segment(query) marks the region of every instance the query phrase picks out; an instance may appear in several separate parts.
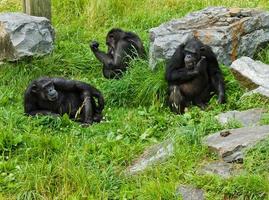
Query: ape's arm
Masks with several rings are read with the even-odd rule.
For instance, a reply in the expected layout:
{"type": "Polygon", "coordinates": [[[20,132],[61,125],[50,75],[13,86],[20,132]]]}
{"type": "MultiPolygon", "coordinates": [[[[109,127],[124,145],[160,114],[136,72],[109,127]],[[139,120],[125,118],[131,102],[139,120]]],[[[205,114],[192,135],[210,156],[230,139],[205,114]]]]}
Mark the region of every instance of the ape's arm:
{"type": "Polygon", "coordinates": [[[178,85],[179,84],[186,82],[187,82],[192,79],[196,77],[199,73],[197,70],[191,70],[191,71],[185,68],[171,68],[166,71],[166,79],[169,83],[178,85]]]}
{"type": "Polygon", "coordinates": [[[128,57],[129,53],[132,49],[132,47],[131,43],[126,40],[122,39],[118,41],[116,46],[115,49],[110,48],[110,49],[107,54],[103,52],[98,49],[99,44],[96,42],[91,42],[90,47],[97,59],[104,65],[103,68],[103,73],[106,78],[120,78],[121,74],[126,70],[127,63],[129,58],[128,57]]]}
{"type": "Polygon", "coordinates": [[[97,113],[99,111],[101,112],[104,108],[104,100],[103,96],[99,90],[90,85],[79,81],[62,79],[63,78],[53,78],[53,82],[56,89],[56,90],[58,89],[62,91],[76,92],[80,92],[84,100],[87,97],[96,97],[98,101],[98,104],[96,108],[97,113]]]}
{"type": "Polygon", "coordinates": [[[165,76],[166,80],[171,84],[175,84],[177,85],[188,81],[192,79],[198,75],[200,73],[196,70],[191,70],[191,71],[185,68],[184,57],[184,46],[182,43],[176,50],[172,57],[171,58],[167,66],[165,76]]]}
{"type": "Polygon", "coordinates": [[[91,49],[98,60],[104,64],[107,69],[122,69],[124,65],[124,57],[126,57],[126,53],[128,52],[131,45],[128,41],[123,40],[119,40],[114,50],[113,51],[113,55],[110,50],[108,53],[107,53],[100,51],[97,44],[99,43],[95,42],[92,42],[91,46],[90,44],[91,49]]]}
{"type": "Polygon", "coordinates": [[[33,96],[33,94],[31,94],[31,88],[30,88],[25,92],[24,99],[24,111],[27,115],[31,115],[32,116],[40,114],[41,115],[55,115],[59,116],[57,114],[52,112],[48,110],[42,110],[38,109],[38,106],[36,104],[36,96],[33,96]]]}
{"type": "Polygon", "coordinates": [[[218,96],[218,102],[221,103],[225,103],[225,89],[223,76],[217,60],[216,56],[212,50],[209,46],[204,46],[206,47],[203,55],[206,57],[208,65],[207,67],[208,75],[210,78],[211,83],[218,96]]]}

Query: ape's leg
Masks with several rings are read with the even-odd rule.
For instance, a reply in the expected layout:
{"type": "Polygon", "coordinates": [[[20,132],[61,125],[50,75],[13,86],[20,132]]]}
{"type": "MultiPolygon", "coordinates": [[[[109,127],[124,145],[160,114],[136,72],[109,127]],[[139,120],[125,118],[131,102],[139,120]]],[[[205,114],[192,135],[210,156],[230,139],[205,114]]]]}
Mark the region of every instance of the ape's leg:
{"type": "Polygon", "coordinates": [[[218,102],[222,104],[223,103],[225,103],[225,92],[224,81],[222,75],[219,73],[217,72],[214,74],[209,75],[211,78],[212,85],[214,89],[215,93],[216,92],[218,96],[218,102]]]}
{"type": "Polygon", "coordinates": [[[171,111],[177,114],[183,114],[186,106],[185,98],[184,97],[181,93],[180,90],[180,88],[181,87],[173,85],[175,86],[170,86],[169,90],[170,90],[169,100],[169,104],[171,111]]]}
{"type": "Polygon", "coordinates": [[[93,110],[93,121],[96,122],[100,122],[101,121],[103,117],[102,112],[102,110],[97,109],[96,103],[94,99],[94,98],[91,99],[93,110]]]}
{"type": "Polygon", "coordinates": [[[207,104],[213,95],[210,94],[210,86],[208,85],[201,93],[201,94],[195,97],[193,101],[194,105],[195,105],[199,106],[203,111],[206,108],[207,104]]]}
{"type": "Polygon", "coordinates": [[[91,96],[86,92],[84,92],[83,97],[84,100],[83,100],[81,116],[81,121],[86,124],[92,124],[93,122],[93,108],[91,100],[91,96]]]}

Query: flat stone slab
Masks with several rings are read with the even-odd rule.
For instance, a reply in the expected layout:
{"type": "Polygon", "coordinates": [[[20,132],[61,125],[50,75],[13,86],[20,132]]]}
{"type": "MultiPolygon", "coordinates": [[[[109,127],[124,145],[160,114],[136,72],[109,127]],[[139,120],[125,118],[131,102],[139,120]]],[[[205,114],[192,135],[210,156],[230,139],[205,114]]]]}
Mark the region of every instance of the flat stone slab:
{"type": "Polygon", "coordinates": [[[230,177],[235,175],[240,172],[238,171],[240,170],[236,170],[233,164],[224,162],[222,161],[218,161],[214,162],[208,163],[202,167],[200,171],[201,171],[202,174],[212,174],[217,175],[223,178],[230,178],[230,177]]]}
{"type": "Polygon", "coordinates": [[[126,169],[126,175],[133,175],[143,171],[144,170],[148,167],[160,162],[164,161],[172,155],[173,155],[174,150],[173,141],[171,140],[167,140],[159,144],[154,145],[145,150],[143,154],[140,157],[133,161],[133,164],[126,169]]]}
{"type": "Polygon", "coordinates": [[[21,13],[0,13],[0,61],[3,60],[14,61],[26,56],[42,56],[46,54],[51,53],[53,49],[54,35],[54,30],[49,20],[43,17],[36,17],[21,13]]]}
{"type": "Polygon", "coordinates": [[[265,125],[263,126],[251,127],[247,127],[235,129],[231,129],[226,131],[221,131],[208,136],[203,139],[203,143],[208,146],[211,150],[215,152],[226,162],[243,162],[243,150],[251,147],[258,143],[260,141],[265,139],[269,137],[269,125],[265,125]]]}
{"type": "Polygon", "coordinates": [[[204,200],[204,194],[203,190],[195,188],[191,186],[183,185],[182,185],[178,187],[176,193],[177,196],[181,196],[183,200],[204,200]]]}
{"type": "Polygon", "coordinates": [[[269,12],[257,9],[239,8],[209,7],[202,10],[191,13],[180,19],[174,19],[168,22],[164,23],[157,27],[150,29],[150,46],[149,55],[151,68],[154,68],[158,60],[165,60],[170,59],[178,46],[184,43],[191,38],[195,37],[211,47],[214,53],[215,53],[220,64],[224,64],[230,66],[233,61],[242,56],[246,56],[253,57],[256,51],[269,42],[269,12]]]}
{"type": "Polygon", "coordinates": [[[239,122],[243,125],[241,126],[249,126],[258,125],[261,119],[262,115],[265,111],[266,110],[256,108],[255,109],[251,109],[243,111],[239,111],[233,110],[235,111],[230,111],[217,115],[216,118],[222,125],[224,125],[230,121],[232,121],[234,120],[239,122]]]}

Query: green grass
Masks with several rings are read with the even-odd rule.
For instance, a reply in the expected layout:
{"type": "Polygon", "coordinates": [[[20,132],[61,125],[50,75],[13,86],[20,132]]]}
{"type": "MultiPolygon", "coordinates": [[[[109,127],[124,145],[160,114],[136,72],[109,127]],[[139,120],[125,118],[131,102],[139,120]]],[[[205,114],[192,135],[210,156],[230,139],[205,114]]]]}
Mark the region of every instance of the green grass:
{"type": "MultiPolygon", "coordinates": [[[[53,0],[53,24],[56,30],[55,52],[45,57],[0,65],[0,199],[144,199],[178,199],[175,195],[176,187],[180,184],[191,184],[205,190],[207,200],[221,200],[225,197],[233,199],[269,199],[269,144],[266,140],[247,153],[243,172],[238,176],[225,180],[215,176],[202,175],[198,172],[201,165],[206,162],[216,160],[216,156],[201,145],[201,140],[204,136],[224,128],[236,128],[239,124],[233,123],[223,127],[213,117],[220,112],[236,109],[241,110],[257,107],[269,108],[269,100],[257,95],[241,98],[245,91],[234,78],[227,67],[222,66],[227,90],[228,102],[224,105],[218,105],[214,96],[205,112],[193,106],[186,114],[179,116],[172,114],[165,104],[166,84],[164,80],[163,63],[155,73],[149,69],[147,61],[134,60],[130,69],[121,80],[107,80],[102,77],[101,66],[90,51],[88,45],[89,40],[95,39],[101,42],[101,48],[105,49],[104,40],[107,31],[113,27],[118,27],[135,32],[140,35],[148,50],[149,44],[148,30],[173,18],[179,18],[190,12],[209,6],[223,5],[235,7],[257,7],[269,10],[268,0],[221,1],[213,0],[202,1],[194,0],[95,0],[53,0]],[[85,128],[65,117],[55,118],[49,116],[34,118],[23,116],[23,92],[31,80],[43,75],[54,76],[62,76],[91,83],[103,92],[106,100],[105,119],[102,123],[85,128]],[[123,172],[128,165],[149,146],[171,137],[176,138],[175,154],[166,162],[151,168],[136,176],[126,177],[123,172]]],[[[21,11],[20,0],[1,0],[0,11],[21,11]]],[[[269,49],[265,49],[258,57],[264,62],[269,63],[269,49]]],[[[261,122],[269,125],[268,113],[261,122]]]]}

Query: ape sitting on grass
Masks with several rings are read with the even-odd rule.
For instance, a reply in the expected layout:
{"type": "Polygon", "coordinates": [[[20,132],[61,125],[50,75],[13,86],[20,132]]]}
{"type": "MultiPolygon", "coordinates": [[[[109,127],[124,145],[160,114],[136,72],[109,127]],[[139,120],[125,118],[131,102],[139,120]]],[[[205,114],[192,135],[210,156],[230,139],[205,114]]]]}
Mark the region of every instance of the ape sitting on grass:
{"type": "Polygon", "coordinates": [[[96,57],[99,61],[103,63],[103,74],[105,78],[109,79],[116,78],[120,78],[127,68],[129,64],[130,60],[138,56],[143,58],[146,54],[144,49],[143,44],[138,35],[131,32],[126,32],[118,28],[114,28],[107,33],[106,40],[106,44],[108,47],[108,52],[106,53],[99,50],[99,43],[96,41],[91,42],[90,47],[96,57]]]}
{"type": "Polygon", "coordinates": [[[185,44],[180,45],[176,50],[169,62],[166,69],[166,79],[168,83],[169,99],[169,105],[172,111],[176,113],[184,113],[185,107],[191,104],[197,105],[202,108],[204,108],[214,93],[218,94],[218,103],[225,103],[225,93],[223,76],[218,64],[217,58],[209,46],[205,45],[197,39],[191,39],[185,44]]]}

